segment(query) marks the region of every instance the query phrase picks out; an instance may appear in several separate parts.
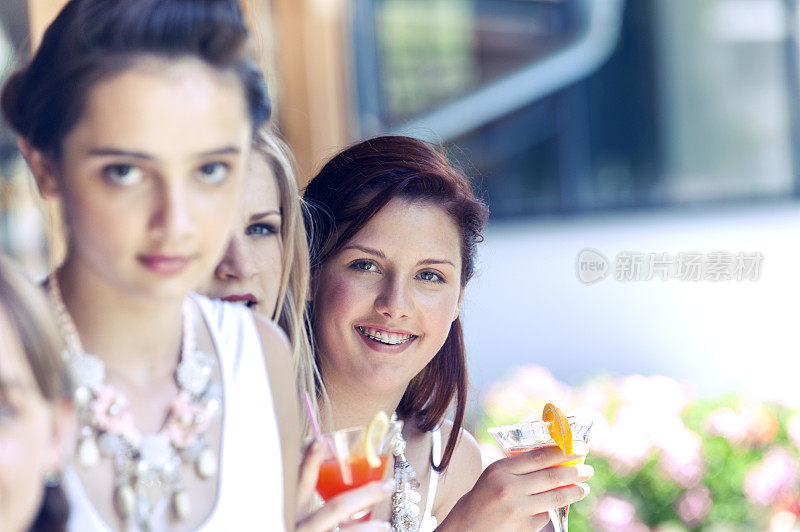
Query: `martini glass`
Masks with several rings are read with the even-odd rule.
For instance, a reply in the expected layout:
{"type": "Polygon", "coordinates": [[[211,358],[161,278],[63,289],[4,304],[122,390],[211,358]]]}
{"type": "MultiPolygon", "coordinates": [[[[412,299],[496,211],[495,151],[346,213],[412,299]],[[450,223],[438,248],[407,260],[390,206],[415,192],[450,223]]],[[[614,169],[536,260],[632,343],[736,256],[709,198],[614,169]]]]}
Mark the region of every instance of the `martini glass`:
{"type": "MultiPolygon", "coordinates": [[[[531,421],[497,427],[491,427],[487,430],[502,448],[507,456],[512,456],[543,447],[556,445],[549,432],[550,422],[540,421],[531,421]]],[[[572,434],[573,441],[588,444],[589,436],[592,426],[592,420],[582,416],[567,416],[572,434]]],[[[555,532],[568,532],[568,517],[569,505],[548,511],[555,532]]],[[[570,465],[583,463],[583,459],[568,461],[558,465],[570,465]]]]}

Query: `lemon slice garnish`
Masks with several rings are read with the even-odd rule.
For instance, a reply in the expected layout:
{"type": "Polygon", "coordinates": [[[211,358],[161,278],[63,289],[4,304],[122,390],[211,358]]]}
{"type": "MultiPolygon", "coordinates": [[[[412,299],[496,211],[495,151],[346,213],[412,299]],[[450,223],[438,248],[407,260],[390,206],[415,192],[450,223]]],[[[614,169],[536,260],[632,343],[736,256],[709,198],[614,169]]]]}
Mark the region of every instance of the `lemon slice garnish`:
{"type": "Polygon", "coordinates": [[[365,456],[370,467],[379,467],[381,464],[381,459],[379,455],[380,446],[387,434],[389,429],[389,419],[385,412],[379,411],[372,419],[365,430],[364,445],[365,456]]]}
{"type": "Polygon", "coordinates": [[[573,442],[571,430],[567,418],[562,411],[550,403],[547,403],[543,409],[542,418],[544,422],[550,422],[549,428],[549,432],[551,436],[560,449],[566,454],[571,454],[573,451],[573,442]]]}

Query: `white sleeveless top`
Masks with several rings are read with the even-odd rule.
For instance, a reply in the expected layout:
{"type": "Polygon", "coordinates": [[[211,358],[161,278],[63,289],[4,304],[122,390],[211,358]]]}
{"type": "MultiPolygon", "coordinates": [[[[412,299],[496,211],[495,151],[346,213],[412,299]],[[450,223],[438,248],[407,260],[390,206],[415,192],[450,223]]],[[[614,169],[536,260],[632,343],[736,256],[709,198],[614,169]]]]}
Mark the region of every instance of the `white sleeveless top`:
{"type": "MultiPolygon", "coordinates": [[[[431,467],[426,502],[425,510],[420,521],[418,532],[431,532],[438,526],[436,518],[432,514],[438,483],[439,473],[431,467]]],[[[432,449],[431,451],[432,463],[438,466],[441,462],[441,434],[440,427],[438,426],[431,431],[432,441],[432,449]]]]}
{"type": "MultiPolygon", "coordinates": [[[[284,509],[282,459],[277,421],[260,339],[252,316],[245,306],[214,301],[192,294],[209,329],[220,360],[224,399],[221,444],[221,454],[216,503],[209,517],[198,529],[207,532],[245,530],[257,524],[262,530],[284,530],[284,509]]],[[[71,506],[68,528],[71,532],[109,532],[113,530],[102,519],[89,499],[76,472],[66,467],[63,476],[63,484],[71,506]]]]}

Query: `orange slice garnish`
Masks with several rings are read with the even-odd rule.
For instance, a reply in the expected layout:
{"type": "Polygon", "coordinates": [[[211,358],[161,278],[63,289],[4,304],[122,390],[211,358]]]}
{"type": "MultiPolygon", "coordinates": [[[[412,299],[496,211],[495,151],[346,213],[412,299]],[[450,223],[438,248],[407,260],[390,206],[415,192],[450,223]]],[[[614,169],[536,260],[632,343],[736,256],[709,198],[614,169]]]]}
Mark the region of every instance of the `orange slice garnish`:
{"type": "Polygon", "coordinates": [[[561,410],[548,402],[543,409],[542,418],[544,422],[550,422],[549,428],[549,432],[551,436],[560,449],[566,454],[571,454],[573,451],[573,442],[571,430],[567,418],[561,410]]]}

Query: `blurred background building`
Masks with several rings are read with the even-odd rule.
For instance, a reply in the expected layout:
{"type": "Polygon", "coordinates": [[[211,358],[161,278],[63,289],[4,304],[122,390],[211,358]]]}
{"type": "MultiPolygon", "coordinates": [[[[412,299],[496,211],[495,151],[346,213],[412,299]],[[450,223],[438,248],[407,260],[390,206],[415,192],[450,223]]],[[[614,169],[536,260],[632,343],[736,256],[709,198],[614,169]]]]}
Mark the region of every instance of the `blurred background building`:
{"type": "MultiPolygon", "coordinates": [[[[360,138],[385,133],[406,133],[442,143],[483,189],[493,214],[480,253],[479,273],[468,290],[464,315],[475,398],[485,396],[489,384],[513,374],[516,366],[542,365],[564,385],[577,386],[601,375],[663,375],[681,382],[703,398],[735,393],[784,405],[800,405],[796,294],[800,294],[800,84],[800,1],[786,0],[244,0],[255,31],[255,43],[269,75],[279,126],[298,158],[303,183],[338,149],[360,138]],[[709,260],[743,255],[760,258],[756,274],[741,281],[713,275],[709,260]],[[578,256],[588,248],[605,257],[606,276],[590,284],[580,281],[578,256]],[[679,255],[700,254],[706,261],[696,280],[679,280],[679,255]],[[626,263],[630,257],[645,257],[638,280],[626,263]],[[667,275],[653,275],[654,254],[668,262],[667,275]]],[[[39,273],[46,269],[45,228],[25,169],[6,127],[0,134],[0,247],[39,273]]],[[[4,0],[0,5],[0,65],[5,76],[23,59],[64,0],[4,0]]],[[[483,415],[477,401],[471,414],[474,424],[483,415]]]]}

